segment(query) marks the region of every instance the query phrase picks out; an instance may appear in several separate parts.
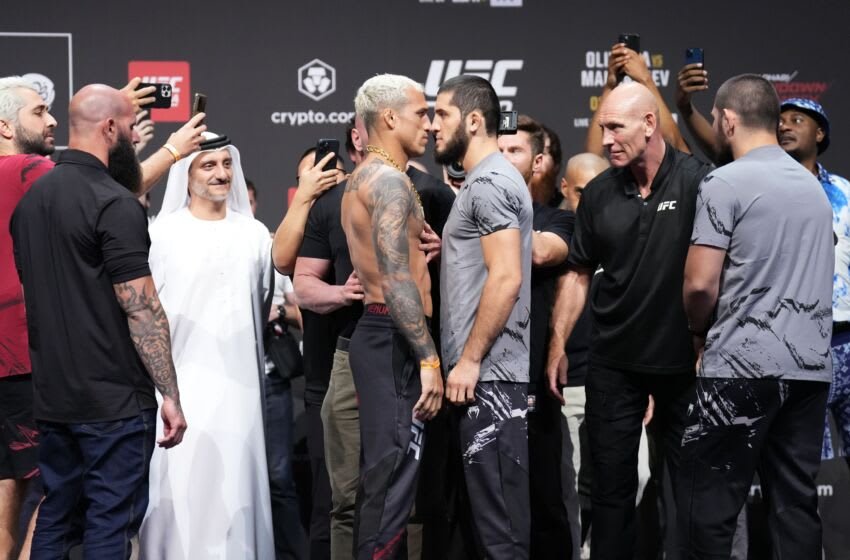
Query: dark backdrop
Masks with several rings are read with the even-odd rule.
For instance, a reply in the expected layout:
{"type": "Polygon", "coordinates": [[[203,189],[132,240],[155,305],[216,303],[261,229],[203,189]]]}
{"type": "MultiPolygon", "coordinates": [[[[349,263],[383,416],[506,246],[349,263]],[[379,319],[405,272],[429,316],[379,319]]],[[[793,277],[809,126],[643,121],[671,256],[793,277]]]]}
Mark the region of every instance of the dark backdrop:
{"type": "MultiPolygon", "coordinates": [[[[320,137],[344,138],[344,125],[326,122],[351,111],[355,89],[369,76],[383,72],[403,73],[426,84],[430,95],[446,76],[460,71],[485,73],[497,86],[502,101],[547,123],[561,135],[566,157],[582,149],[587,124],[606,66],[604,55],[621,32],[637,32],[665,97],[671,102],[686,47],[703,47],[713,87],[734,74],[749,72],[771,75],[782,95],[817,96],[830,114],[833,144],[821,160],[835,173],[850,175],[850,163],[844,155],[850,145],[847,74],[847,24],[850,19],[848,0],[715,2],[657,0],[650,2],[611,0],[606,2],[478,0],[327,0],[320,2],[198,1],[137,3],[53,0],[9,3],[0,23],[0,75],[38,73],[46,91],[54,93],[53,110],[60,122],[59,143],[66,142],[68,93],[95,81],[121,87],[127,80],[130,61],[158,63],[147,67],[151,79],[173,80],[180,102],[170,118],[186,118],[193,92],[207,93],[209,128],[229,135],[242,152],[245,172],[260,188],[259,218],[273,230],[286,210],[285,190],[294,184],[296,157],[320,137]],[[519,7],[493,7],[499,4],[523,4],[519,7]]],[[[833,461],[822,472],[822,505],[831,534],[845,539],[832,542],[833,551],[850,550],[848,523],[850,517],[846,470],[833,461]]],[[[149,151],[164,143],[178,123],[160,121],[149,151]]],[[[697,98],[697,105],[707,113],[714,90],[697,98]]],[[[154,209],[159,207],[162,188],[154,192],[154,209]]],[[[424,162],[437,172],[428,155],[424,162]]]]}
{"type": "MultiPolygon", "coordinates": [[[[190,88],[185,80],[176,84],[184,110],[196,90],[208,94],[209,128],[228,134],[241,150],[246,174],[255,180],[261,191],[260,219],[273,228],[285,210],[285,189],[294,183],[296,157],[319,137],[344,137],[344,125],[314,122],[334,112],[351,112],[354,92],[365,79],[379,72],[403,73],[425,84],[431,68],[445,70],[431,75],[436,86],[449,70],[479,71],[502,83],[501,99],[549,124],[562,136],[565,156],[581,150],[593,98],[600,90],[597,71],[605,71],[603,55],[621,32],[639,32],[665,97],[672,102],[677,71],[682,66],[685,47],[703,46],[713,87],[737,73],[756,72],[791,81],[780,85],[783,91],[818,92],[830,116],[834,135],[823,162],[838,174],[850,175],[850,164],[841,156],[850,144],[848,109],[840,102],[850,94],[845,77],[848,64],[839,62],[849,45],[845,28],[850,18],[850,2],[843,0],[802,3],[789,1],[699,2],[660,0],[642,3],[630,1],[587,2],[524,0],[521,7],[490,7],[499,1],[329,0],[318,2],[237,2],[216,0],[138,4],[121,2],[52,0],[33,3],[17,2],[0,20],[0,32],[59,33],[70,34],[73,90],[93,81],[120,86],[127,82],[129,61],[187,61],[190,67],[190,88]],[[316,58],[328,65],[317,70],[329,78],[334,69],[335,87],[319,85],[312,98],[299,91],[299,69],[316,58]],[[307,120],[312,110],[314,123],[278,124],[279,113],[302,113],[307,120]]],[[[59,140],[65,137],[69,39],[50,37],[25,38],[0,35],[0,74],[39,72],[56,82],[55,111],[60,120],[59,140]]],[[[159,123],[152,148],[164,142],[177,123],[159,123]]],[[[696,99],[701,110],[710,111],[712,91],[696,99]]],[[[154,193],[156,209],[162,189],[154,193]]],[[[305,67],[301,78],[313,77],[305,67]]],[[[434,169],[429,154],[424,161],[434,169]]]]}

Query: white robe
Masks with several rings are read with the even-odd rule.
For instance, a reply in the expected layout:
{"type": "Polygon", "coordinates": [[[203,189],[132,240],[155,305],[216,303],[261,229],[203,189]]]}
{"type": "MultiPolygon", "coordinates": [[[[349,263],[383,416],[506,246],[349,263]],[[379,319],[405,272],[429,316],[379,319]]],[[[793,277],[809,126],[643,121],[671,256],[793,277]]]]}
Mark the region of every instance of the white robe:
{"type": "MultiPolygon", "coordinates": [[[[262,330],[268,317],[263,317],[263,303],[270,281],[270,236],[262,223],[229,209],[225,220],[207,221],[194,218],[186,208],[159,218],[151,227],[150,267],[170,325],[172,346],[182,404],[188,428],[181,443],[172,449],[155,448],[150,469],[150,503],[140,532],[141,556],[150,560],[239,559],[274,559],[272,526],[262,410],[261,377],[263,369],[262,330]]],[[[158,419],[157,433],[162,434],[162,420],[158,419]]]]}

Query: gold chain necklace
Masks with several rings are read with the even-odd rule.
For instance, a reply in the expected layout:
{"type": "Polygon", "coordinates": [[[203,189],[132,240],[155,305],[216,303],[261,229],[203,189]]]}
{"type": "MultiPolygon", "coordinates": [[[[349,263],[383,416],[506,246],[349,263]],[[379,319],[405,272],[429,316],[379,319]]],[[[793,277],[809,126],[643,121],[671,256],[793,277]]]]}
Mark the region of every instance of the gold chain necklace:
{"type": "MultiPolygon", "coordinates": [[[[390,155],[387,151],[382,148],[372,145],[366,145],[366,152],[373,153],[383,158],[392,166],[402,173],[406,175],[405,171],[401,167],[390,155]]],[[[423,207],[421,199],[418,192],[411,184],[408,177],[408,187],[415,197],[420,207],[423,207]]]]}

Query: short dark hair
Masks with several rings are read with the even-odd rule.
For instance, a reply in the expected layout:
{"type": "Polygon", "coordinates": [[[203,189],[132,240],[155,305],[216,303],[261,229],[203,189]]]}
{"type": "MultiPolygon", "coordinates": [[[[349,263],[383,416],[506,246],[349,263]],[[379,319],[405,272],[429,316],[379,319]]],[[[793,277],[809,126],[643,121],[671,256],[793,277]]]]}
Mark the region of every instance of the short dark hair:
{"type": "Polygon", "coordinates": [[[500,106],[498,97],[490,82],[478,76],[470,75],[461,75],[450,79],[443,83],[437,93],[452,93],[452,104],[460,109],[462,120],[474,110],[479,110],[483,114],[485,123],[485,131],[489,137],[497,135],[500,117],[500,106]]]}
{"type": "Polygon", "coordinates": [[[555,168],[559,171],[561,168],[563,157],[562,148],[559,136],[556,132],[544,124],[543,125],[544,132],[549,138],[550,144],[549,153],[555,164],[555,168]]]}
{"type": "Polygon", "coordinates": [[[517,119],[517,130],[525,132],[529,134],[532,152],[532,158],[543,153],[545,145],[545,139],[543,126],[537,121],[525,114],[520,114],[517,119]]]}
{"type": "Polygon", "coordinates": [[[246,179],[246,186],[249,191],[253,191],[255,195],[255,199],[257,196],[257,191],[256,187],[254,183],[251,179],[246,179]]]}
{"type": "Polygon", "coordinates": [[[750,128],[776,131],[780,117],[780,104],[777,92],[771,82],[759,75],[753,74],[742,74],[729,79],[721,85],[716,95],[714,104],[717,109],[728,109],[735,112],[739,117],[743,126],[750,128]]]}

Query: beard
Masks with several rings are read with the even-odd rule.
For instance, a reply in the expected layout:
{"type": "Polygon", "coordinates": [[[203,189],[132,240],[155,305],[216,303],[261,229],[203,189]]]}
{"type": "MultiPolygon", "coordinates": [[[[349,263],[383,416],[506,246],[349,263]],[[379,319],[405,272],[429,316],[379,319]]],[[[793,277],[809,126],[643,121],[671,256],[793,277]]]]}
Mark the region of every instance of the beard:
{"type": "Polygon", "coordinates": [[[120,134],[116,143],[109,151],[108,156],[108,173],[114,180],[132,192],[135,193],[139,191],[142,184],[142,171],[130,137],[124,134],[120,134]]]}
{"type": "Polygon", "coordinates": [[[33,133],[28,131],[22,127],[18,126],[15,130],[15,142],[18,153],[25,154],[35,154],[43,156],[48,156],[55,152],[55,147],[48,145],[43,133],[33,133]]]}
{"type": "Polygon", "coordinates": [[[734,157],[732,152],[731,145],[727,142],[720,141],[718,147],[716,158],[716,162],[715,162],[718,167],[728,164],[734,161],[734,157]]]}
{"type": "Polygon", "coordinates": [[[435,150],[434,155],[436,163],[443,165],[448,165],[459,162],[464,158],[469,145],[469,137],[466,133],[461,124],[456,130],[452,137],[448,140],[443,151],[439,152],[435,150]]]}

